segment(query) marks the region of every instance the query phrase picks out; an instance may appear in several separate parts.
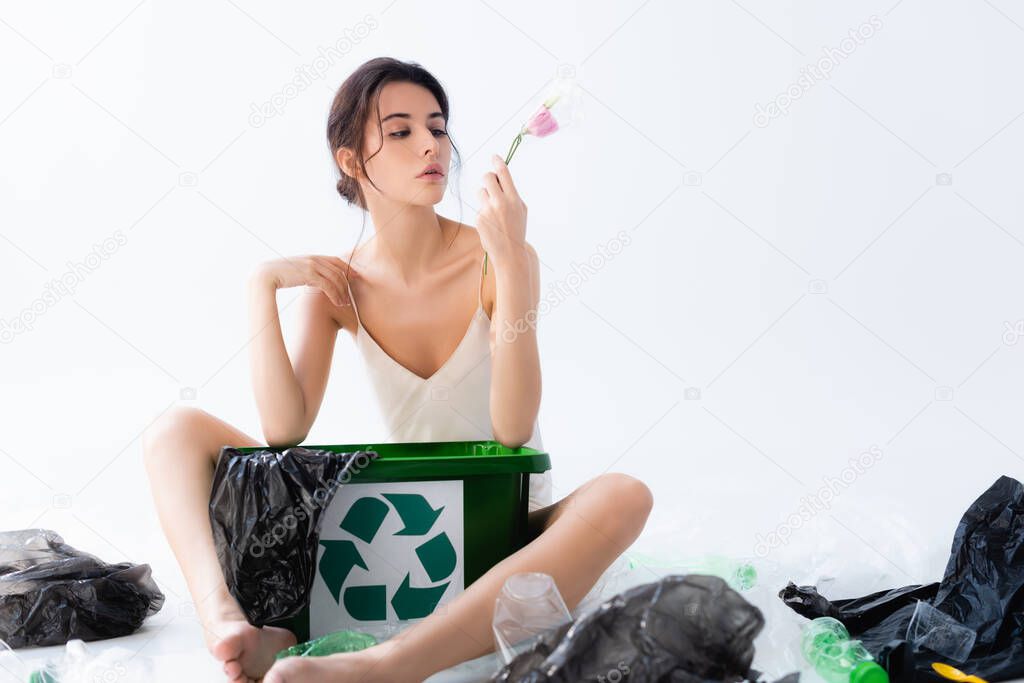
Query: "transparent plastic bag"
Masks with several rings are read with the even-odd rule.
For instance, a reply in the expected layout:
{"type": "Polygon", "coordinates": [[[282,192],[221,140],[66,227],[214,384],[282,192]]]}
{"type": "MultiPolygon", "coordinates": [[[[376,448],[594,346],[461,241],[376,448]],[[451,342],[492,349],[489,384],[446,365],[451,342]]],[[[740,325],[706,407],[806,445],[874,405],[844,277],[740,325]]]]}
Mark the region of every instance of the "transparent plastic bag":
{"type": "Polygon", "coordinates": [[[5,673],[14,678],[11,680],[26,681],[29,679],[30,670],[28,666],[8,644],[0,639],[0,672],[5,673]]]}
{"type": "Polygon", "coordinates": [[[645,555],[638,553],[629,553],[630,569],[642,567],[663,575],[674,574],[699,574],[716,576],[723,579],[735,590],[742,591],[749,590],[757,584],[757,571],[754,561],[750,558],[735,558],[711,554],[695,557],[686,557],[678,553],[666,553],[660,556],[645,555]]]}
{"type": "Polygon", "coordinates": [[[93,652],[81,639],[74,639],[67,642],[65,649],[59,659],[49,661],[42,665],[29,666],[21,661],[12,672],[22,680],[26,680],[30,683],[95,683],[99,681],[152,681],[155,673],[152,661],[135,650],[122,647],[107,648],[99,652],[93,652]]]}
{"type": "Polygon", "coordinates": [[[752,666],[770,677],[779,678],[795,671],[803,670],[808,666],[800,651],[801,631],[807,620],[795,613],[778,598],[776,583],[759,568],[759,582],[757,586],[742,592],[743,597],[761,611],[765,620],[765,627],[754,640],[755,654],[752,666]]]}
{"type": "Polygon", "coordinates": [[[747,557],[730,557],[712,554],[689,556],[673,549],[673,544],[665,544],[661,550],[646,553],[631,550],[621,554],[600,577],[593,587],[571,612],[573,618],[578,618],[596,607],[605,600],[629,588],[673,575],[698,574],[716,576],[726,581],[735,591],[750,591],[756,587],[761,573],[767,570],[777,570],[775,563],[765,560],[747,557]]]}
{"type": "Polygon", "coordinates": [[[905,502],[871,495],[860,495],[854,500],[849,500],[841,509],[837,506],[835,516],[821,513],[804,522],[783,545],[763,544],[754,551],[785,566],[792,571],[776,588],[791,580],[798,585],[814,585],[823,593],[839,595],[863,595],[910,581],[923,582],[942,570],[942,546],[948,550],[948,540],[936,538],[934,532],[915,522],[914,512],[905,502]],[[865,538],[876,551],[860,554],[854,563],[849,562],[851,529],[865,538]]]}

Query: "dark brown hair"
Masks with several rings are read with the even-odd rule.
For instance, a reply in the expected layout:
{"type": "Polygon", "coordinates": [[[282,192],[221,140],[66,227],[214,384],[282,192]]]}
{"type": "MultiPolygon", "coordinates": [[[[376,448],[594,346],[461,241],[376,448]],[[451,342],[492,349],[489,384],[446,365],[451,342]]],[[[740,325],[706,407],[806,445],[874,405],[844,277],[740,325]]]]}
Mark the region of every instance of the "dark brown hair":
{"type": "MultiPolygon", "coordinates": [[[[339,194],[351,205],[355,205],[364,210],[364,226],[367,204],[362,189],[356,179],[345,174],[337,164],[336,153],[339,148],[345,147],[354,151],[360,170],[373,187],[377,187],[367,173],[365,162],[378,153],[383,146],[384,137],[380,121],[379,94],[384,85],[393,82],[410,82],[426,88],[436,99],[445,120],[446,131],[450,120],[448,97],[440,82],[429,72],[416,62],[406,62],[388,57],[378,57],[365,62],[349,75],[339,88],[332,102],[327,123],[327,140],[331,154],[340,176],[336,186],[339,194]],[[363,156],[365,140],[365,125],[371,114],[376,116],[381,138],[381,147],[368,157],[363,156]]],[[[461,160],[455,144],[451,142],[457,169],[461,160]]]]}

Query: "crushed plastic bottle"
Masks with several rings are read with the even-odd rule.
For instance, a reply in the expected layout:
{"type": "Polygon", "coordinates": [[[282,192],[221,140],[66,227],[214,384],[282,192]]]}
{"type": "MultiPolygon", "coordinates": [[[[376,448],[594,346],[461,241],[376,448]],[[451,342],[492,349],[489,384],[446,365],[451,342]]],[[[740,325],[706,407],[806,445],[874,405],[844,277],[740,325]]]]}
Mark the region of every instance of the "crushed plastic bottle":
{"type": "Polygon", "coordinates": [[[951,616],[924,601],[919,600],[908,625],[906,639],[916,648],[925,648],[958,663],[965,662],[975,643],[977,634],[975,630],[965,626],[951,616]]]}
{"type": "Polygon", "coordinates": [[[508,664],[519,654],[527,650],[542,636],[573,620],[552,576],[541,572],[516,573],[508,577],[497,597],[492,625],[498,653],[504,663],[508,664]]]}
{"type": "Polygon", "coordinates": [[[820,617],[812,620],[805,628],[801,644],[803,655],[821,677],[830,683],[889,683],[889,677],[885,670],[878,664],[859,640],[851,640],[848,631],[840,621],[830,617],[820,617]]]}
{"type": "Polygon", "coordinates": [[[275,660],[293,656],[307,657],[314,656],[324,656],[339,653],[357,652],[368,648],[378,643],[377,639],[370,634],[347,630],[343,630],[327,634],[312,640],[297,644],[282,650],[275,655],[275,660]]]}
{"type": "Polygon", "coordinates": [[[757,584],[757,570],[752,562],[742,558],[732,558],[715,555],[707,555],[701,558],[683,559],[676,558],[664,559],[637,553],[629,553],[630,569],[641,567],[652,569],[672,569],[671,573],[685,574],[690,573],[716,576],[723,579],[735,590],[748,590],[757,584]]]}

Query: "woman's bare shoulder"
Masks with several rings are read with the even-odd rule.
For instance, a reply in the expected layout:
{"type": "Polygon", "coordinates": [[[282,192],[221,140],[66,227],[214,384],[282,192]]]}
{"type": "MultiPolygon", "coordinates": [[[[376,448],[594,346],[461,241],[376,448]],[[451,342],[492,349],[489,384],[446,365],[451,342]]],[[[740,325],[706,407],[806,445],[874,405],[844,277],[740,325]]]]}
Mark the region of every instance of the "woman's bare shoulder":
{"type": "MultiPolygon", "coordinates": [[[[326,294],[318,288],[308,286],[305,294],[306,304],[315,316],[329,320],[338,328],[354,333],[357,326],[356,314],[352,305],[346,305],[336,306],[326,294]]],[[[351,261],[351,253],[338,256],[342,263],[342,267],[349,278],[354,279],[351,268],[355,269],[355,263],[351,261]]],[[[350,287],[343,289],[342,294],[348,297],[350,287]]],[[[344,288],[344,279],[341,284],[344,288]]]]}
{"type": "Polygon", "coordinates": [[[345,309],[352,308],[348,306],[335,306],[328,296],[318,287],[306,286],[298,301],[303,316],[308,320],[318,324],[326,322],[336,329],[350,329],[353,323],[349,322],[345,309]]]}

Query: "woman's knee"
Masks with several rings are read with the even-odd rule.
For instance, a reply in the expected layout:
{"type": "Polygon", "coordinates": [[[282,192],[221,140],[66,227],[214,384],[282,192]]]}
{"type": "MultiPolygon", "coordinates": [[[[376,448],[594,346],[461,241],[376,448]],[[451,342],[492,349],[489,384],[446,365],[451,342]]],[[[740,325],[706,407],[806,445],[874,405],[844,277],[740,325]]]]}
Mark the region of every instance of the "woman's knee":
{"type": "Polygon", "coordinates": [[[162,453],[173,451],[178,451],[178,448],[163,448],[163,446],[180,446],[183,440],[189,439],[200,433],[209,422],[210,415],[201,409],[185,406],[173,406],[158,417],[144,432],[142,438],[143,455],[147,462],[152,462],[160,458],[162,453]]]}
{"type": "Polygon", "coordinates": [[[604,475],[612,480],[612,485],[617,499],[626,502],[633,513],[646,520],[653,507],[653,494],[647,485],[639,479],[623,473],[609,473],[604,475]]]}
{"type": "Polygon", "coordinates": [[[653,495],[647,484],[632,476],[618,472],[599,475],[591,482],[596,486],[609,517],[609,523],[618,527],[625,534],[636,536],[641,532],[653,507],[653,495]]]}

